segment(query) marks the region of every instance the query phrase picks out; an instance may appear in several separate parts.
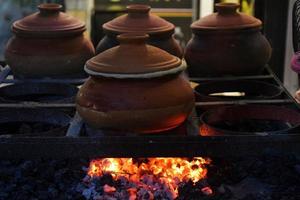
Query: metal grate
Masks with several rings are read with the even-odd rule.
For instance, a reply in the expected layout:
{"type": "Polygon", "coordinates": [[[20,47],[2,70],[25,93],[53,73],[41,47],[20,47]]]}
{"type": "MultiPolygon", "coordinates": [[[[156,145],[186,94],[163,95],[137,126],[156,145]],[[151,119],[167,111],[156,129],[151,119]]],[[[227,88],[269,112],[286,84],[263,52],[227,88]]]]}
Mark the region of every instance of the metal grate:
{"type": "MultiPolygon", "coordinates": [[[[25,137],[25,136],[6,138],[0,138],[0,158],[34,158],[39,157],[62,158],[71,158],[112,157],[142,157],[165,156],[180,156],[189,157],[205,155],[208,156],[245,156],[258,155],[263,151],[267,149],[275,149],[291,153],[300,154],[300,133],[296,132],[292,134],[282,134],[270,136],[266,136],[246,135],[242,136],[238,135],[233,136],[229,135],[208,137],[204,137],[199,135],[178,135],[174,133],[159,135],[130,135],[126,136],[106,135],[102,135],[94,137],[85,136],[81,136],[81,131],[84,131],[84,124],[77,114],[71,123],[65,137],[57,137],[53,136],[45,137],[25,137]]],[[[280,99],[252,101],[245,100],[241,101],[213,102],[196,102],[196,108],[199,115],[203,106],[230,105],[242,104],[277,105],[291,107],[295,109],[299,109],[293,99],[285,89],[282,84],[267,66],[265,71],[262,75],[249,77],[231,77],[231,79],[243,79],[257,80],[275,83],[284,89],[284,94],[280,99]]],[[[70,105],[56,104],[56,105],[42,104],[0,104],[0,108],[11,108],[17,106],[20,108],[27,107],[50,107],[54,109],[71,109],[75,114],[75,105],[70,105]]],[[[210,80],[198,78],[192,78],[198,83],[210,81],[210,80]]],[[[0,73],[0,77],[5,77],[1,80],[6,83],[7,77],[0,73]]],[[[226,77],[225,80],[230,80],[230,77],[226,77]]]]}

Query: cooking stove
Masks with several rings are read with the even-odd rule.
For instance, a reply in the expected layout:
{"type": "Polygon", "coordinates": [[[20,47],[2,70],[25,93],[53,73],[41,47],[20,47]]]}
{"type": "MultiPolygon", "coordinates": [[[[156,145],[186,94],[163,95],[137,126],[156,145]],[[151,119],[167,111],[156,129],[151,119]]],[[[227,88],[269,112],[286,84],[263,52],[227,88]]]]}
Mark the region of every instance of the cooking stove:
{"type": "MultiPolygon", "coordinates": [[[[173,130],[158,134],[152,135],[142,135],[131,133],[116,133],[112,131],[102,130],[94,130],[85,124],[75,110],[75,106],[74,102],[70,103],[60,102],[51,103],[35,102],[0,103],[0,109],[22,109],[27,108],[36,109],[40,109],[44,108],[58,110],[72,116],[72,119],[69,126],[65,132],[65,136],[44,135],[24,136],[24,135],[0,137],[0,158],[38,158],[36,157],[68,158],[120,157],[192,157],[202,155],[211,157],[228,156],[251,156],[260,155],[262,151],[269,149],[275,149],[280,151],[294,153],[298,155],[300,151],[300,130],[296,129],[292,133],[260,136],[255,134],[251,135],[241,135],[201,136],[199,132],[199,116],[206,110],[217,106],[234,105],[276,105],[288,107],[299,111],[299,106],[267,65],[264,71],[261,75],[254,76],[226,77],[208,78],[190,77],[191,82],[199,84],[213,81],[256,80],[274,84],[282,89],[282,94],[274,99],[247,99],[200,102],[196,102],[195,111],[183,125],[173,130]]],[[[16,80],[11,77],[9,67],[5,67],[0,74],[0,81],[4,84],[13,84],[22,82],[23,80],[16,80]]],[[[63,79],[59,80],[47,79],[40,80],[25,80],[36,83],[55,82],[78,85],[84,82],[84,79],[69,80],[63,79]]]]}

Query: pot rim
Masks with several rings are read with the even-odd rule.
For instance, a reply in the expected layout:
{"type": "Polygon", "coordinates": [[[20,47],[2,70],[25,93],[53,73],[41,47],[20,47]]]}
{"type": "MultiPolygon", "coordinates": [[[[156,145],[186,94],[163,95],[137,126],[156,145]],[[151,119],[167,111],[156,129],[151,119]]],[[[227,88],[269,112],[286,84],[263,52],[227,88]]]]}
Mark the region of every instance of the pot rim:
{"type": "Polygon", "coordinates": [[[97,76],[109,78],[124,79],[143,79],[156,78],[164,76],[171,75],[175,74],[180,73],[186,69],[187,67],[186,65],[182,64],[180,66],[168,70],[153,72],[148,73],[130,74],[113,73],[97,72],[90,69],[89,69],[87,65],[84,66],[84,69],[89,75],[98,77],[97,76]]]}

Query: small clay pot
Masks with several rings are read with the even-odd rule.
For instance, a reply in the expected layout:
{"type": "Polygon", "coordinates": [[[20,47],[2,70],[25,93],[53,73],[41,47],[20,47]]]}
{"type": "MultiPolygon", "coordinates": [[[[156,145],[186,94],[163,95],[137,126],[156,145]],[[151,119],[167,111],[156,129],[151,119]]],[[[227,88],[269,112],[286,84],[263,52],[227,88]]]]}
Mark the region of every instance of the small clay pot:
{"type": "Polygon", "coordinates": [[[114,47],[104,52],[89,60],[86,64],[86,70],[91,76],[83,86],[81,87],[77,96],[77,110],[81,117],[91,126],[100,129],[106,129],[144,133],[153,133],[168,130],[176,127],[183,123],[190,113],[194,106],[194,98],[193,91],[188,81],[181,72],[186,68],[181,65],[181,60],[158,48],[145,44],[148,36],[144,34],[123,34],[117,37],[121,46],[114,47]]]}
{"type": "Polygon", "coordinates": [[[271,57],[271,46],[265,37],[261,34],[260,30],[262,26],[262,22],[254,17],[243,14],[236,11],[239,7],[239,4],[229,3],[220,3],[215,5],[218,12],[202,18],[190,25],[194,35],[187,45],[185,52],[185,59],[188,65],[188,70],[191,76],[200,77],[208,76],[241,75],[253,75],[261,73],[261,72],[271,57]]]}
{"type": "Polygon", "coordinates": [[[64,13],[60,12],[62,6],[58,4],[42,4],[38,6],[39,12],[35,13],[15,22],[11,28],[15,35],[8,42],[5,53],[6,61],[11,68],[14,75],[19,78],[40,78],[49,77],[53,78],[78,77],[84,76],[84,65],[86,61],[94,55],[94,49],[92,44],[88,39],[84,38],[83,33],[86,29],[84,23],[64,13]]]}
{"type": "Polygon", "coordinates": [[[108,49],[120,45],[116,37],[120,34],[125,33],[147,33],[150,37],[147,43],[162,49],[177,57],[182,58],[183,54],[183,50],[175,39],[173,35],[174,34],[175,26],[169,22],[155,15],[150,13],[151,6],[146,5],[137,4],[139,5],[131,5],[127,6],[128,14],[123,15],[112,20],[106,23],[102,27],[106,36],[101,40],[97,46],[96,50],[97,54],[102,52],[108,49]]]}

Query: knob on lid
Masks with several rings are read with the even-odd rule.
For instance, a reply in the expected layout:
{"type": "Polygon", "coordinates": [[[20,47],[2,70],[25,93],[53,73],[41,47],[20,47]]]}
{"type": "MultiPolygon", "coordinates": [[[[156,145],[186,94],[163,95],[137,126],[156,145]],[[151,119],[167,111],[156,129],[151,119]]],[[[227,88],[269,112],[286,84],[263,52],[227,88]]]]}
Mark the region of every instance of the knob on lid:
{"type": "Polygon", "coordinates": [[[128,33],[126,34],[122,34],[117,37],[120,43],[120,45],[113,48],[107,50],[99,54],[88,61],[87,60],[86,66],[87,72],[92,71],[97,73],[116,74],[141,74],[165,71],[175,68],[181,65],[181,60],[165,51],[153,46],[145,44],[149,36],[145,34],[128,33]]]}
{"type": "Polygon", "coordinates": [[[259,28],[262,26],[262,22],[258,19],[252,16],[241,13],[237,11],[240,6],[239,4],[233,3],[217,3],[215,5],[217,12],[202,18],[192,24],[191,27],[194,30],[208,31],[219,30],[235,30],[242,29],[259,28]]]}
{"type": "Polygon", "coordinates": [[[12,30],[17,34],[29,36],[44,37],[56,37],[75,34],[80,34],[86,30],[84,23],[77,19],[60,11],[63,7],[59,4],[50,3],[46,3],[38,6],[39,11],[13,23],[12,30]]]}
{"type": "Polygon", "coordinates": [[[173,33],[175,26],[169,22],[161,18],[156,15],[150,13],[151,7],[147,5],[137,4],[127,6],[127,14],[123,15],[112,20],[108,22],[103,25],[104,30],[118,34],[123,33],[132,33],[130,32],[146,33],[150,35],[165,33],[173,33]]]}

